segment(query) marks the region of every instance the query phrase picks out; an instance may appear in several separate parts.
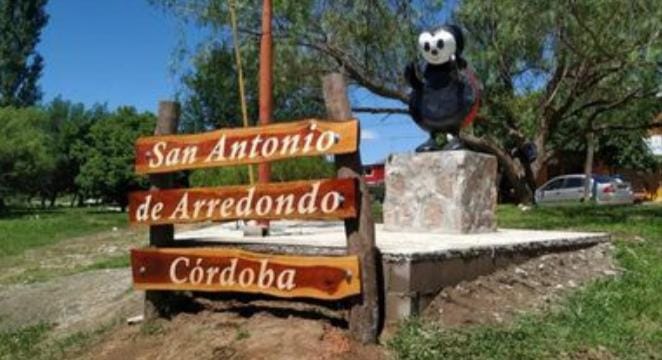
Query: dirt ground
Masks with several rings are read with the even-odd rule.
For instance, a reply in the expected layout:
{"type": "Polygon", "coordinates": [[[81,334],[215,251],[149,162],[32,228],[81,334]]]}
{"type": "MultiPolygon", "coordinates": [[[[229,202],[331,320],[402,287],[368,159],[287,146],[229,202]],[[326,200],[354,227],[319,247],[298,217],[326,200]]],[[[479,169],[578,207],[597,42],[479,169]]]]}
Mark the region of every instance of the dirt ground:
{"type": "MultiPolygon", "coordinates": [[[[169,321],[162,321],[154,324],[122,325],[104,335],[102,339],[87,349],[71,356],[86,359],[249,359],[388,359],[389,355],[385,346],[362,346],[349,339],[346,330],[331,324],[328,319],[313,319],[292,314],[288,316],[267,311],[257,311],[249,314],[208,308],[196,314],[181,314],[169,321]]],[[[460,326],[489,323],[504,323],[520,312],[538,311],[554,304],[558,298],[594,279],[618,274],[612,259],[612,244],[602,244],[585,249],[544,255],[445,290],[436,298],[424,314],[425,318],[450,326],[460,326]]]]}
{"type": "Polygon", "coordinates": [[[345,332],[323,321],[298,318],[297,317],[281,318],[265,313],[258,313],[248,318],[236,313],[204,311],[196,314],[181,314],[170,321],[164,321],[151,325],[125,326],[115,331],[107,338],[79,356],[84,359],[278,359],[384,359],[383,349],[377,346],[361,346],[349,340],[345,332]]]}
{"type": "Polygon", "coordinates": [[[86,272],[54,279],[50,281],[30,284],[4,285],[0,289],[0,330],[15,330],[21,327],[32,326],[45,323],[53,326],[53,336],[64,336],[79,332],[92,331],[118,317],[132,315],[142,309],[142,295],[131,291],[131,277],[129,269],[113,269],[86,272]]]}
{"type": "MultiPolygon", "coordinates": [[[[0,330],[9,330],[40,323],[52,324],[55,337],[82,331],[91,331],[106,327],[102,334],[82,348],[72,349],[66,358],[99,359],[382,359],[390,358],[385,346],[363,346],[350,340],[345,330],[327,316],[303,316],[301,311],[269,311],[268,307],[258,306],[252,311],[227,311],[216,303],[202,302],[207,305],[201,312],[181,314],[169,321],[127,326],[125,319],[142,312],[142,293],[132,291],[129,269],[83,271],[67,276],[68,269],[79,269],[101,258],[126,253],[127,249],[144,242],[144,233],[132,233],[127,229],[84,238],[73,239],[54,246],[33,250],[0,266],[5,272],[0,278],[0,330]],[[39,282],[14,282],[9,279],[25,279],[44,272],[53,276],[42,276],[39,282]],[[33,268],[36,261],[45,265],[33,268]],[[115,246],[108,248],[109,238],[115,246]]],[[[544,255],[442,291],[423,314],[425,318],[451,327],[490,323],[506,323],[520,312],[537,311],[554,305],[559,297],[595,279],[619,274],[612,260],[612,245],[607,243],[579,250],[544,255]]]]}
{"type": "Polygon", "coordinates": [[[613,246],[609,243],[602,243],[589,248],[559,253],[546,254],[518,265],[513,265],[472,281],[464,282],[441,292],[424,312],[424,317],[441,323],[446,326],[457,326],[475,324],[493,324],[507,322],[520,312],[529,312],[533,310],[541,310],[555,304],[559,297],[595,279],[607,276],[613,276],[618,273],[612,257],[613,246]]]}

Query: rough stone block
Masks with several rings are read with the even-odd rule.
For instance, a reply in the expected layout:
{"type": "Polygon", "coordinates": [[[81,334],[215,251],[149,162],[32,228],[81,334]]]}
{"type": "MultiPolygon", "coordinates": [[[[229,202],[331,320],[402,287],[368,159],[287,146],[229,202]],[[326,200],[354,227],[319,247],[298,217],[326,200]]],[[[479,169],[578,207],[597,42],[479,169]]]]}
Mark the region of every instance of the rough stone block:
{"type": "Polygon", "coordinates": [[[495,231],[496,227],[495,213],[497,198],[496,184],[497,162],[495,156],[469,151],[442,151],[438,152],[393,154],[386,163],[386,177],[385,181],[386,193],[383,209],[384,223],[385,230],[398,231],[452,233],[478,233],[495,231]]]}

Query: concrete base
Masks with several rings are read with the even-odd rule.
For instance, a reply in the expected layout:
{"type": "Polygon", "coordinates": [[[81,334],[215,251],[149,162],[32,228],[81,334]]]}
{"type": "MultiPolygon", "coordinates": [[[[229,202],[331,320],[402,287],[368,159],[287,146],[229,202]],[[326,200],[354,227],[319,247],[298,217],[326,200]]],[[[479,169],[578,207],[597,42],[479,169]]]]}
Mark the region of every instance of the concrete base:
{"type": "MultiPolygon", "coordinates": [[[[386,322],[393,322],[420,313],[443,288],[490,273],[509,264],[521,262],[538,254],[589,246],[600,242],[609,241],[610,235],[603,233],[590,233],[501,229],[493,233],[465,234],[418,233],[385,231],[380,223],[376,228],[376,242],[381,255],[384,284],[386,322]]],[[[184,243],[201,242],[213,245],[226,245],[250,250],[285,254],[338,255],[345,253],[346,241],[342,223],[280,221],[271,223],[271,235],[267,237],[255,237],[245,236],[242,227],[235,224],[214,225],[197,230],[176,233],[176,240],[184,243]]]]}

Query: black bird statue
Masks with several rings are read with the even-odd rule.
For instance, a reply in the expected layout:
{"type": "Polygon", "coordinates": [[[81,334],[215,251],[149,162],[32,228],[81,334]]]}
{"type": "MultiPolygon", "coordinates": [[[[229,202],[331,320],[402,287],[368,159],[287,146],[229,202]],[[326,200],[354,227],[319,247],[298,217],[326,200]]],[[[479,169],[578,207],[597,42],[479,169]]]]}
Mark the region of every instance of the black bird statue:
{"type": "Polygon", "coordinates": [[[419,35],[418,44],[423,57],[426,62],[423,72],[423,77],[419,79],[416,63],[412,62],[406,67],[405,77],[412,88],[409,100],[409,112],[416,124],[430,134],[430,139],[416,148],[416,152],[422,152],[442,150],[456,150],[463,149],[464,145],[459,137],[459,133],[461,128],[470,124],[478,111],[479,99],[479,87],[474,75],[467,66],[467,62],[461,57],[464,45],[464,39],[460,28],[453,25],[445,25],[429,31],[425,31],[419,35]],[[448,144],[442,149],[437,144],[436,135],[446,133],[449,140],[448,144]]]}

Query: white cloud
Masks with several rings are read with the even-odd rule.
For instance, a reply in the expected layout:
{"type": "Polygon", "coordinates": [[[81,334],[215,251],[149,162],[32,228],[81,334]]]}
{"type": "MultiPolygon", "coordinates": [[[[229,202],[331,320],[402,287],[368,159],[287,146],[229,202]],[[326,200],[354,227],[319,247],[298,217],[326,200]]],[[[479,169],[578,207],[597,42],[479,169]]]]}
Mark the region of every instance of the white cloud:
{"type": "Polygon", "coordinates": [[[376,140],[379,136],[376,132],[369,130],[362,129],[361,132],[361,140],[376,140]]]}

